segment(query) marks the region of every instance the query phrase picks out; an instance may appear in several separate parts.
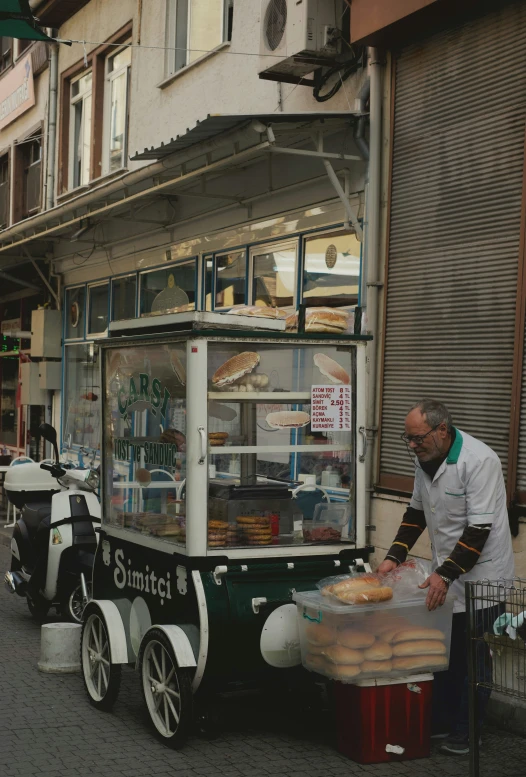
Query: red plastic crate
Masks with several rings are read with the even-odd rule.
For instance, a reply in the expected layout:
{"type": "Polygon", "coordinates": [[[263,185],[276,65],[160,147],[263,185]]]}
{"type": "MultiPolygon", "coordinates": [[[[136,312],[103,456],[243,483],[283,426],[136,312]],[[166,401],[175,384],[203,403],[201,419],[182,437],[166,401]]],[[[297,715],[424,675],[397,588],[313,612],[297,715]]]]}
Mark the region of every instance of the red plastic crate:
{"type": "Polygon", "coordinates": [[[334,684],[337,737],[337,747],[340,752],[358,763],[366,764],[429,757],[430,751],[432,684],[433,676],[428,674],[414,676],[394,681],[371,680],[352,685],[338,682],[334,684]],[[402,753],[385,750],[388,745],[404,748],[402,753]]]}

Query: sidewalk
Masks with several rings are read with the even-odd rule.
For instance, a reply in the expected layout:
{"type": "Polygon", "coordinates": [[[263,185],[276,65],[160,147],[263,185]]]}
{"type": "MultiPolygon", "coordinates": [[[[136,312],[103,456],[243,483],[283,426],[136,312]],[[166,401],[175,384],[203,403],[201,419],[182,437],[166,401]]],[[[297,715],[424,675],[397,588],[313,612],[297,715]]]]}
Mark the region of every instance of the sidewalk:
{"type": "MultiPolygon", "coordinates": [[[[193,736],[182,752],[173,752],[156,741],[145,722],[137,674],[125,668],[120,696],[112,714],[98,712],[88,704],[80,675],[46,675],[37,671],[40,643],[40,629],[30,617],[24,600],[8,593],[2,585],[0,592],[0,652],[2,663],[0,678],[0,731],[0,777],[172,777],[347,777],[468,777],[468,758],[453,758],[434,753],[430,759],[379,765],[361,766],[339,755],[334,748],[330,724],[324,719],[299,721],[282,709],[278,700],[262,701],[261,697],[246,697],[221,704],[221,725],[217,738],[210,741],[193,736]]],[[[524,740],[507,732],[494,730],[485,733],[482,755],[482,777],[520,777],[526,774],[524,740]]],[[[9,565],[9,549],[0,546],[0,571],[9,565]]],[[[2,529],[2,542],[9,536],[2,529]]]]}

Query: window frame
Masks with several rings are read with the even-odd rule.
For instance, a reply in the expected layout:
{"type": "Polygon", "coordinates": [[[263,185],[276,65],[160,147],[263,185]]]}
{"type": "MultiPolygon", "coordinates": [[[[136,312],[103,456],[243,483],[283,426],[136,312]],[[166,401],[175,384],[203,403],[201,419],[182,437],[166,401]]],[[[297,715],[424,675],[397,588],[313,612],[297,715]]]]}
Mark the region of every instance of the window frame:
{"type": "MultiPolygon", "coordinates": [[[[11,159],[10,148],[1,153],[0,156],[0,166],[6,163],[7,171],[6,183],[5,181],[7,196],[7,205],[6,212],[7,220],[5,226],[3,226],[0,220],[0,230],[7,228],[11,223],[11,159]]],[[[2,185],[1,180],[0,182],[0,188],[2,185]]]]}
{"type": "Polygon", "coordinates": [[[254,258],[263,254],[282,250],[285,248],[294,246],[295,250],[295,265],[292,292],[293,297],[292,306],[295,310],[298,308],[300,297],[298,293],[298,279],[300,275],[302,240],[299,236],[279,240],[275,242],[269,241],[259,244],[254,244],[249,247],[249,256],[247,282],[248,285],[247,304],[254,305],[254,258]]]}
{"type": "MultiPolygon", "coordinates": [[[[304,295],[305,269],[306,263],[306,247],[309,240],[335,237],[335,238],[347,235],[356,235],[356,231],[352,228],[335,230],[330,228],[318,231],[301,234],[301,259],[298,277],[298,304],[302,304],[305,302],[304,295]]],[[[358,294],[356,303],[350,303],[351,306],[361,306],[362,283],[361,285],[363,261],[363,240],[360,244],[360,251],[358,279],[358,294]]]]}
{"type": "Polygon", "coordinates": [[[138,318],[138,289],[139,287],[138,272],[130,272],[111,277],[110,292],[110,299],[109,322],[126,319],[116,319],[114,315],[115,296],[114,295],[114,286],[117,282],[127,278],[133,278],[135,281],[135,295],[134,304],[135,318],[138,318]]]}
{"type": "Polygon", "coordinates": [[[0,75],[9,70],[13,66],[14,62],[14,39],[7,36],[0,36],[0,75]],[[10,40],[11,42],[9,48],[5,48],[3,44],[3,40],[10,40]]]}
{"type": "Polygon", "coordinates": [[[244,252],[245,266],[245,279],[244,302],[240,304],[246,304],[249,296],[248,276],[249,258],[249,246],[242,246],[237,248],[219,251],[214,254],[213,259],[212,290],[212,311],[217,311],[224,312],[230,309],[232,306],[227,305],[219,306],[216,303],[217,287],[217,260],[227,255],[236,253],[243,254],[244,252]]]}
{"type": "MultiPolygon", "coordinates": [[[[72,78],[69,83],[69,137],[68,142],[70,153],[70,161],[68,167],[68,189],[72,190],[81,186],[86,186],[91,179],[91,165],[93,130],[93,71],[90,67],[89,69],[72,78]],[[90,138],[88,172],[88,180],[75,182],[75,167],[77,160],[74,147],[75,145],[75,108],[78,103],[82,103],[82,135],[84,128],[84,123],[86,119],[85,102],[89,96],[91,103],[91,109],[89,118],[90,122],[90,138]],[[85,92],[72,96],[72,89],[75,83],[79,83],[84,78],[91,74],[92,77],[90,89],[85,92]]],[[[83,158],[80,161],[81,169],[83,166],[83,158]]]]}
{"type": "Polygon", "coordinates": [[[130,101],[131,57],[131,40],[126,40],[121,47],[115,47],[113,51],[107,54],[104,60],[104,81],[102,151],[102,175],[114,174],[119,170],[126,169],[128,151],[129,129],[130,101]],[[124,73],[126,74],[126,95],[124,137],[121,162],[120,166],[114,170],[110,170],[111,158],[111,151],[110,147],[111,137],[111,101],[112,83],[124,73]],[[109,62],[127,49],[130,51],[130,62],[113,71],[109,71],[109,62]]]}
{"type": "Polygon", "coordinates": [[[111,283],[109,277],[108,279],[102,280],[87,284],[86,295],[86,307],[85,330],[85,339],[88,340],[97,339],[106,336],[108,336],[111,310],[111,283]],[[107,315],[108,315],[106,328],[104,330],[96,332],[90,331],[90,322],[92,299],[92,289],[104,287],[102,286],[107,286],[107,301],[106,299],[107,315]]]}
{"type": "Polygon", "coordinates": [[[213,53],[220,47],[231,41],[234,0],[222,0],[223,7],[221,18],[221,40],[211,50],[201,52],[199,56],[189,62],[188,57],[190,51],[191,19],[191,6],[192,0],[167,0],[166,17],[166,37],[165,78],[169,78],[186,69],[213,53]],[[185,3],[186,7],[186,48],[184,52],[179,53],[177,26],[178,6],[180,2],[185,3]],[[178,57],[184,57],[184,64],[178,64],[178,57]]]}
{"type": "Polygon", "coordinates": [[[141,281],[142,277],[148,274],[162,270],[168,272],[173,271],[182,266],[194,262],[194,293],[195,297],[194,304],[194,311],[200,310],[199,298],[198,294],[199,290],[199,259],[198,254],[175,261],[175,263],[160,265],[146,269],[138,273],[137,293],[138,293],[137,318],[147,317],[151,314],[147,313],[143,314],[142,309],[143,296],[142,291],[143,291],[141,281]]]}

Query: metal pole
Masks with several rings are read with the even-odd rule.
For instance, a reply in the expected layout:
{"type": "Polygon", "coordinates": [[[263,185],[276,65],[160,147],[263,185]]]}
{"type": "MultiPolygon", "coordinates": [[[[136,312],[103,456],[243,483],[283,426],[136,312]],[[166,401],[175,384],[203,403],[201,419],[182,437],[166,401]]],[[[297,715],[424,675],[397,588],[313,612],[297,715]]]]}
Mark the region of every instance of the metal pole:
{"type": "Polygon", "coordinates": [[[55,176],[56,132],[57,126],[57,105],[58,83],[58,44],[51,44],[50,61],[49,90],[48,125],[47,158],[46,173],[46,210],[53,208],[54,204],[55,176]]]}
{"type": "Polygon", "coordinates": [[[478,709],[477,678],[477,636],[475,619],[476,615],[476,598],[475,594],[477,583],[472,584],[465,582],[465,590],[467,629],[468,680],[469,696],[469,777],[479,777],[479,732],[478,709]]]}

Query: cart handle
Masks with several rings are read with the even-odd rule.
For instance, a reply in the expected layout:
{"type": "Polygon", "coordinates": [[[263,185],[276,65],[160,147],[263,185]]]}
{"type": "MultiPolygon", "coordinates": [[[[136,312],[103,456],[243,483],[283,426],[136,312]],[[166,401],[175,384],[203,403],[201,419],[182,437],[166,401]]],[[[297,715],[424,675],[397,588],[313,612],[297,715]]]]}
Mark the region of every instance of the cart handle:
{"type": "Polygon", "coordinates": [[[308,620],[312,622],[321,623],[322,619],[322,613],[323,612],[319,611],[317,617],[313,617],[308,615],[304,610],[303,614],[303,618],[308,620]]]}
{"type": "Polygon", "coordinates": [[[201,450],[201,454],[198,460],[198,464],[203,464],[205,460],[207,453],[206,437],[205,430],[203,426],[198,426],[198,432],[200,436],[201,450]]]}

